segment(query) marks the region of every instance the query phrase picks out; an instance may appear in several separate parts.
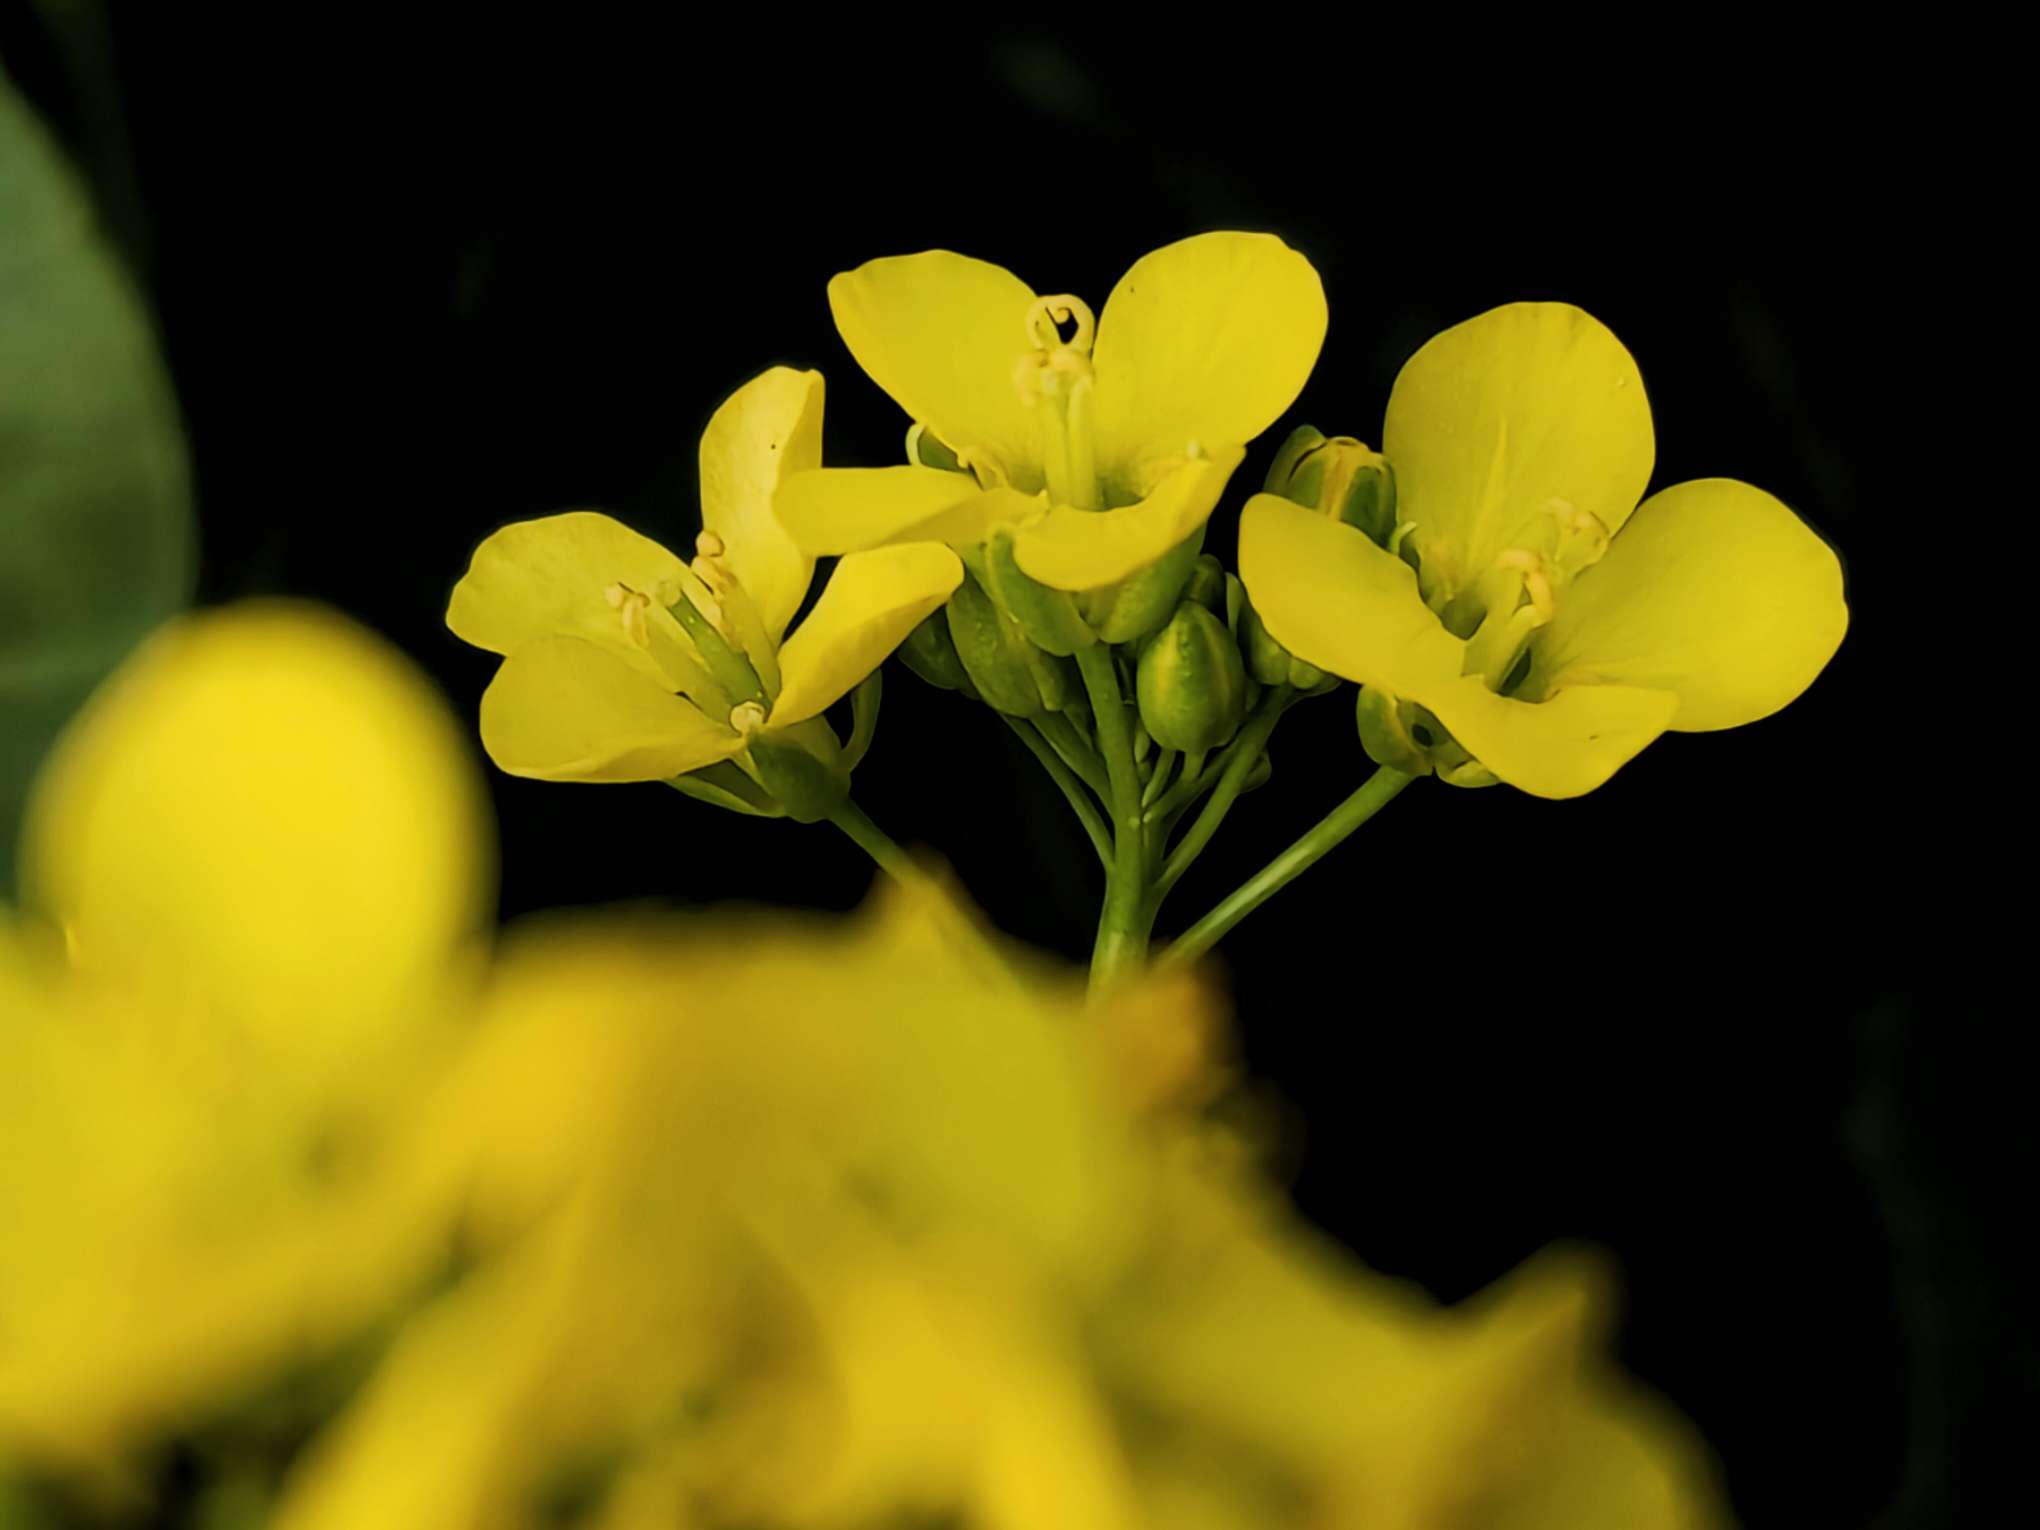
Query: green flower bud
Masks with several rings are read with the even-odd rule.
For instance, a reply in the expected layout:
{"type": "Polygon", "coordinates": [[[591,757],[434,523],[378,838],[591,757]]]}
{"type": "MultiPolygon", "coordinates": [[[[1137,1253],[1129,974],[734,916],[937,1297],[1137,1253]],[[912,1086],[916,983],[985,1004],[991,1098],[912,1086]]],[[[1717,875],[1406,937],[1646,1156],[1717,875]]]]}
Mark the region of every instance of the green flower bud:
{"type": "Polygon", "coordinates": [[[1319,694],[1336,688],[1339,679],[1290,654],[1269,634],[1236,576],[1227,575],[1226,613],[1244,657],[1249,676],[1258,684],[1269,687],[1287,685],[1301,692],[1319,694]]]}
{"type": "Polygon", "coordinates": [[[1204,531],[1200,528],[1153,564],[1117,584],[1084,592],[1081,597],[1083,616],[1100,641],[1114,645],[1132,642],[1155,631],[1170,619],[1179,602],[1201,548],[1204,531]]]}
{"type": "Polygon", "coordinates": [[[973,700],[978,699],[978,693],[963,666],[951,637],[945,611],[937,610],[919,624],[896,650],[898,656],[909,669],[926,682],[941,689],[956,691],[973,700]]]}
{"type": "Polygon", "coordinates": [[[1430,749],[1412,734],[1410,723],[1397,697],[1375,686],[1362,686],[1356,704],[1356,722],[1364,751],[1375,764],[1416,776],[1429,775],[1432,769],[1430,749]]]}
{"type": "Polygon", "coordinates": [[[1375,541],[1385,546],[1395,529],[1397,500],[1394,471],[1388,460],[1353,437],[1326,438],[1306,425],[1291,434],[1271,467],[1265,489],[1355,526],[1375,541]]]}
{"type": "Polygon", "coordinates": [[[993,531],[972,567],[999,608],[1016,621],[1033,645],[1048,653],[1064,658],[1097,642],[1097,637],[1079,613],[1076,596],[1044,586],[1031,578],[1018,566],[1013,549],[1014,540],[1011,528],[1002,526],[993,531]]]}
{"type": "Polygon", "coordinates": [[[1221,617],[1226,616],[1227,582],[1229,577],[1218,559],[1213,554],[1200,554],[1193,564],[1181,598],[1197,602],[1221,617]]]}
{"type": "Polygon", "coordinates": [[[1061,710],[1069,701],[1074,683],[1067,673],[1067,661],[1050,656],[1031,643],[1016,621],[1001,611],[967,567],[963,581],[956,589],[943,612],[956,657],[981,699],[999,711],[1023,718],[1061,710]]]}
{"type": "Polygon", "coordinates": [[[1194,754],[1219,747],[1232,739],[1246,713],[1247,676],[1240,652],[1230,632],[1211,610],[1193,601],[1184,601],[1166,625],[1143,646],[1138,662],[1136,688],[1141,718],[1154,741],[1163,747],[1194,754]]]}
{"type": "Polygon", "coordinates": [[[836,735],[822,719],[816,718],[757,738],[747,751],[759,785],[796,822],[811,823],[826,819],[848,799],[851,776],[836,735]]]}
{"type": "Polygon", "coordinates": [[[1356,707],[1357,728],[1365,751],[1375,763],[1415,776],[1432,774],[1451,785],[1473,788],[1496,784],[1498,778],[1463,748],[1428,710],[1373,686],[1362,687],[1356,707]]]}

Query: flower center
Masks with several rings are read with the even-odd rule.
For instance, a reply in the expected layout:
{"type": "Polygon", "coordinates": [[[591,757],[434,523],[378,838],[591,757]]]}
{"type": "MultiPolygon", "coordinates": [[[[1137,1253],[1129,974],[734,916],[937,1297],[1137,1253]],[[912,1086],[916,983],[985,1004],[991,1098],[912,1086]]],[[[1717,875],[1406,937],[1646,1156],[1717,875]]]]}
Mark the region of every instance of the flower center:
{"type": "Polygon", "coordinates": [[[1097,468],[1091,418],[1092,366],[1090,356],[1096,328],[1091,309],[1072,294],[1038,297],[1024,314],[1023,329],[1028,348],[1016,361],[1012,379],[1023,401],[1035,411],[1042,431],[1044,476],[1053,503],[1089,510],[1105,508],[1097,468]]]}
{"type": "Polygon", "coordinates": [[[1511,545],[1444,607],[1441,617],[1447,627],[1468,640],[1464,673],[1481,675],[1492,690],[1505,694],[1520,680],[1533,635],[1552,620],[1563,594],[1579,573],[1601,559],[1610,544],[1610,532],[1598,517],[1556,497],[1538,508],[1511,545]]]}

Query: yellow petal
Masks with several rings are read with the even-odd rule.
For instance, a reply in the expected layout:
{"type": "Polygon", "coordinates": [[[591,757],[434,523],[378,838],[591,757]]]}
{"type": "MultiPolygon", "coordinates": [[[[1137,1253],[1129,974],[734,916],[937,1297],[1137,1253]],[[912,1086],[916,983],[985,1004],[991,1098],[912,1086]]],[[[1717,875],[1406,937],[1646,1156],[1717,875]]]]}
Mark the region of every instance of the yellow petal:
{"type": "Polygon", "coordinates": [[[775,367],[743,386],[715,412],[702,436],[699,457],[703,525],[723,540],[731,567],[757,606],[772,639],[778,640],[805,597],[814,561],[795,544],[772,513],[773,494],[784,477],[821,466],[824,381],[820,372],[775,367]]]}
{"type": "Polygon", "coordinates": [[[1140,460],[1181,455],[1194,440],[1207,452],[1252,441],[1288,408],[1304,385],[1319,353],[1328,321],[1322,283],[1308,260],[1272,235],[1217,231],[1171,244],[1138,260],[1115,287],[1101,316],[1093,357],[1098,462],[1109,480],[1137,480],[1140,460]]]}
{"type": "Polygon", "coordinates": [[[1273,494],[1250,498],[1242,514],[1239,541],[1239,576],[1270,635],[1293,655],[1350,680],[1417,700],[1459,678],[1464,667],[1465,644],[1448,632],[1422,600],[1412,568],[1352,528],[1273,494]]]}
{"type": "Polygon", "coordinates": [[[1039,464],[1039,425],[1013,385],[1014,363],[1031,348],[1025,323],[1036,294],[1002,267],[945,251],[930,252],[875,260],[831,280],[828,298],[840,333],[857,362],[912,418],[926,425],[953,450],[972,456],[987,452],[1011,475],[1022,465],[1039,464]]]}
{"type": "Polygon", "coordinates": [[[1537,796],[1570,797],[1592,790],[1664,730],[1679,707],[1678,698],[1666,691],[1623,685],[1578,685],[1559,690],[1537,704],[1498,696],[1476,675],[1464,675],[1466,644],[1451,635],[1422,601],[1412,569],[1356,530],[1276,496],[1262,494],[1249,501],[1241,521],[1240,575],[1268,632],[1295,656],[1361,684],[1376,686],[1429,708],[1462,745],[1500,778],[1537,796]]]}
{"type": "Polygon", "coordinates": [[[540,636],[572,635],[604,647],[649,676],[659,672],[647,652],[630,642],[607,593],[617,583],[657,599],[663,589],[677,598],[684,565],[672,552],[600,512],[576,511],[513,523],[492,534],[476,549],[470,568],[455,587],[446,617],[449,628],[467,643],[503,655],[540,636]]]}
{"type": "Polygon", "coordinates": [[[85,709],[47,764],[31,806],[22,862],[28,896],[63,924],[75,963],[176,1003],[196,1002],[243,1021],[298,1054],[353,1046],[441,980],[456,947],[473,935],[486,909],[492,859],[481,796],[465,746],[443,704],[404,658],[365,631],[319,609],[278,602],[240,606],[174,623],[149,641],[85,709]]]}
{"type": "Polygon", "coordinates": [[[728,757],[742,747],[738,735],[621,660],[607,648],[576,637],[551,636],[523,644],[507,658],[481,700],[481,736],[491,759],[507,773],[538,779],[618,782],[666,779],[728,757]]]}
{"type": "MultiPolygon", "coordinates": [[[[897,466],[874,469],[824,469],[792,475],[780,486],[775,499],[775,514],[797,545],[814,556],[833,556],[904,541],[955,540],[953,533],[967,532],[982,507],[972,508],[985,494],[970,475],[918,466],[897,466]],[[960,510],[961,520],[946,514],[960,510]]],[[[963,535],[962,541],[981,540],[982,530],[975,536],[963,535]]]]}
{"type": "Polygon", "coordinates": [[[1536,703],[1498,696],[1477,676],[1461,676],[1446,687],[1411,697],[1429,708],[1468,752],[1504,781],[1536,796],[1567,799],[1593,791],[1670,726],[1679,708],[1678,698],[1669,691],[1614,684],[1588,684],[1565,688],[1536,703]]]}
{"type": "Polygon", "coordinates": [[[1647,499],[1601,561],[1582,573],[1537,641],[1529,684],[1539,689],[1588,681],[1615,681],[1674,692],[1683,703],[1674,727],[1685,732],[1734,727],[1774,713],[1805,691],[1836,651],[1848,624],[1840,563],[1832,550],[1783,503],[1750,485],[1725,478],[1677,484],[1647,499]]]}
{"type": "Polygon", "coordinates": [[[1453,592],[1462,588],[1556,502],[1597,516],[1612,533],[1631,514],[1647,485],[1655,453],[1650,410],[1635,362],[1608,328],[1578,308],[1557,303],[1518,303],[1495,309],[1443,332],[1424,345],[1401,369],[1389,401],[1382,448],[1396,469],[1400,518],[1417,524],[1413,537],[1425,561],[1426,586],[1439,579],[1453,592]]]}
{"type": "Polygon", "coordinates": [[[1165,476],[1142,502],[1099,513],[1059,505],[1036,511],[1015,525],[1014,557],[1026,575],[1052,588],[1075,592],[1113,584],[1151,564],[1202,526],[1211,514],[1245,451],[1240,446],[1217,448],[1210,456],[1186,462],[1165,476]]]}
{"type": "Polygon", "coordinates": [[[839,561],[816,605],[781,651],[783,687],[770,716],[771,727],[784,728],[818,715],[873,671],[925,617],[943,604],[962,579],[962,565],[954,553],[934,543],[915,543],[850,554],[839,561]]]}

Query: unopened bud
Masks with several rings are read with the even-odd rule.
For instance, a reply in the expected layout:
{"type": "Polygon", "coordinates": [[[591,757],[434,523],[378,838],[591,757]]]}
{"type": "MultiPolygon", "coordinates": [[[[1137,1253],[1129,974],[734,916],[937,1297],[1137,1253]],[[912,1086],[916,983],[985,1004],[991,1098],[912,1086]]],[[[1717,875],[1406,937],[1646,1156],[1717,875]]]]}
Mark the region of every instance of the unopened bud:
{"type": "Polygon", "coordinates": [[[1221,747],[1235,735],[1246,712],[1247,679],[1239,648],[1220,618],[1202,604],[1185,600],[1167,624],[1143,646],[1138,663],[1136,688],[1141,718],[1156,744],[1190,754],[1221,747]]]}
{"type": "Polygon", "coordinates": [[[1351,436],[1326,438],[1307,425],[1294,431],[1272,465],[1265,488],[1355,527],[1378,543],[1385,544],[1395,528],[1397,498],[1394,471],[1386,458],[1351,436]]]}

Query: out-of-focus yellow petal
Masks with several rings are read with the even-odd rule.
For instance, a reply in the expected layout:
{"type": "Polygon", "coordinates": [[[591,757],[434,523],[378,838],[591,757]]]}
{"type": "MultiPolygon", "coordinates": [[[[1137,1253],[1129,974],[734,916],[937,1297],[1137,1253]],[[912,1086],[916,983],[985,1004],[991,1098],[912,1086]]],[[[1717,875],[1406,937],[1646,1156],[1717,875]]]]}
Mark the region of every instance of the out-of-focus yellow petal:
{"type": "Polygon", "coordinates": [[[1321,348],[1328,321],[1322,282],[1308,260],[1272,235],[1217,231],[1173,243],[1138,260],[1115,287],[1100,318],[1093,355],[1098,462],[1109,480],[1135,477],[1141,458],[1181,456],[1193,440],[1207,453],[1249,442],[1280,417],[1301,391],[1321,348]]]}
{"type": "Polygon", "coordinates": [[[479,648],[506,655],[523,643],[542,636],[571,635],[602,646],[648,676],[660,674],[649,654],[629,640],[608,591],[619,583],[664,605],[678,598],[684,565],[673,553],[602,512],[576,511],[512,523],[482,541],[450,600],[446,623],[456,636],[479,648]]]}
{"type": "Polygon", "coordinates": [[[873,260],[830,281],[829,300],[839,332],[861,368],[914,419],[923,423],[952,449],[975,459],[987,450],[1007,474],[1040,461],[1040,426],[1012,382],[1015,362],[1033,347],[1025,324],[1036,294],[1013,274],[995,265],[942,250],[873,260]]]}
{"type": "Polygon", "coordinates": [[[1567,798],[1595,789],[1667,727],[1678,709],[1678,697],[1666,691],[1628,685],[1584,684],[1561,688],[1536,703],[1497,696],[1478,676],[1464,674],[1466,645],[1446,630],[1420,596],[1414,571],[1358,531],[1274,495],[1252,498],[1243,514],[1240,537],[1240,576],[1270,634],[1294,655],[1357,683],[1376,686],[1429,708],[1464,747],[1500,778],[1536,795],[1567,798]]]}
{"type": "Polygon", "coordinates": [[[77,968],[177,1002],[200,999],[298,1053],[351,1049],[440,979],[456,948],[474,935],[487,907],[492,858],[480,792],[462,742],[441,702],[403,659],[364,630],[311,607],[265,602],[193,617],[161,630],[87,706],[47,765],[31,807],[22,867],[28,895],[61,922],[77,968]]]}
{"type": "Polygon", "coordinates": [[[1013,554],[1023,572],[1044,585],[1070,592],[1113,584],[1150,565],[1201,527],[1212,513],[1245,449],[1234,446],[1216,449],[1210,456],[1186,462],[1167,474],[1140,503],[1098,513],[1056,505],[1034,513],[1016,523],[1013,554]]]}
{"type": "MultiPolygon", "coordinates": [[[[897,466],[874,469],[824,469],[793,475],[780,486],[774,503],[777,516],[795,542],[813,556],[840,555],[901,541],[974,541],[970,529],[989,514],[1003,513],[978,504],[987,497],[970,475],[919,466],[897,466]]],[[[1009,492],[992,501],[995,508],[1016,497],[1009,492]]]]}
{"type": "Polygon", "coordinates": [[[821,465],[824,381],[821,373],[776,366],[743,386],[715,412],[702,436],[699,455],[703,527],[722,539],[730,565],[759,610],[772,639],[779,638],[805,598],[814,560],[798,548],[773,514],[773,495],[783,478],[821,465]]]}
{"type": "Polygon", "coordinates": [[[1426,1522],[1466,1499],[1470,1473],[1489,1524],[1500,1530],[1715,1530],[1728,1524],[1713,1468],[1694,1432],[1657,1400],[1620,1377],[1606,1359],[1612,1279],[1604,1260],[1586,1250],[1549,1250],[1448,1314],[1457,1340],[1439,1365],[1455,1425],[1442,1442],[1423,1496],[1426,1522]]]}
{"type": "Polygon", "coordinates": [[[1434,336],[1404,365],[1394,385],[1387,411],[1383,448],[1396,471],[1399,518],[1416,524],[1412,537],[1424,561],[1427,589],[1435,578],[1455,592],[1476,576],[1555,501],[1598,517],[1610,532],[1618,530],[1642,497],[1654,461],[1654,433],[1641,377],[1629,353],[1605,326],[1575,306],[1555,303],[1516,303],[1492,310],[1434,336]]]}
{"type": "Polygon", "coordinates": [[[509,655],[481,699],[481,740],[493,761],[507,773],[539,779],[618,782],[666,779],[728,757],[743,747],[739,735],[618,658],[610,648],[577,637],[553,636],[526,642],[509,655]]]}
{"type": "Polygon", "coordinates": [[[1555,618],[1536,638],[1528,687],[1540,691],[1585,682],[1617,682],[1675,693],[1682,703],[1672,727],[1685,732],[1734,727],[1772,714],[1801,694],[1836,652],[1848,624],[1841,566],[1833,551],[1787,507],[1767,493],[1732,479],[1708,479],[1673,485],[1645,501],[1599,563],[1584,571],[1559,603],[1555,618]]]}
{"type": "Polygon", "coordinates": [[[877,668],[924,617],[942,605],[961,580],[962,564],[950,549],[933,543],[919,542],[849,554],[838,562],[816,605],[781,650],[782,689],[769,718],[772,728],[783,728],[816,716],[877,668]]]}

